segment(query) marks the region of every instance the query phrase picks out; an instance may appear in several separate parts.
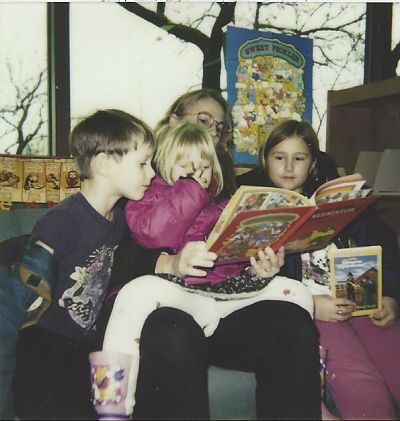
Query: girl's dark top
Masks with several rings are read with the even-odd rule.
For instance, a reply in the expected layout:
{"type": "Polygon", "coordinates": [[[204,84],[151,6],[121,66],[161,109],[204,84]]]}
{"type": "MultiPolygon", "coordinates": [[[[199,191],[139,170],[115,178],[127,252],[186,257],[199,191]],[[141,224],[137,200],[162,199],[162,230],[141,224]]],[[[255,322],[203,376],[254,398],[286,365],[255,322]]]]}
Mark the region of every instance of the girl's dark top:
{"type": "MultiPolygon", "coordinates": [[[[394,298],[400,305],[400,252],[396,235],[378,216],[374,208],[369,208],[362,213],[358,218],[347,226],[335,237],[334,242],[338,248],[348,248],[350,243],[358,246],[381,245],[383,257],[383,295],[394,298]]],[[[339,177],[334,161],[325,152],[320,152],[317,163],[316,170],[316,176],[306,184],[307,189],[303,194],[310,197],[317,187],[329,180],[339,177]]],[[[261,186],[273,186],[273,184],[266,175],[264,168],[258,166],[248,172],[237,177],[236,181],[238,186],[244,185],[261,186]]],[[[302,281],[301,254],[291,254],[285,257],[285,263],[280,274],[302,281]]]]}

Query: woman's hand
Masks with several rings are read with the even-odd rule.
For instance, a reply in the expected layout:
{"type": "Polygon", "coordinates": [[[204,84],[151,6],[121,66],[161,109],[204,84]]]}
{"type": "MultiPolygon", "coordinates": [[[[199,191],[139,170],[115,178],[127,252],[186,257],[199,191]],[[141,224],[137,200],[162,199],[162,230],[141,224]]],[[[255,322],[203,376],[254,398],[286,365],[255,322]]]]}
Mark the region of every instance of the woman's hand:
{"type": "Polygon", "coordinates": [[[275,255],[274,251],[270,247],[266,247],[263,251],[258,251],[258,261],[255,257],[251,257],[250,261],[251,265],[251,269],[254,275],[260,277],[269,278],[275,276],[280,270],[284,263],[284,247],[281,247],[275,255]]]}
{"type": "Polygon", "coordinates": [[[348,320],[352,317],[352,313],[355,309],[355,303],[352,301],[345,298],[334,298],[328,295],[314,295],[315,309],[315,317],[317,320],[324,321],[335,322],[348,320]]]}
{"type": "Polygon", "coordinates": [[[179,253],[175,255],[166,255],[162,254],[157,261],[155,273],[168,273],[182,278],[186,276],[192,276],[203,277],[208,273],[200,268],[210,268],[214,266],[214,262],[217,258],[216,253],[207,251],[206,242],[198,242],[188,242],[179,253]]]}
{"type": "Polygon", "coordinates": [[[395,322],[397,316],[399,312],[399,307],[397,303],[393,298],[384,296],[382,299],[382,309],[377,311],[369,316],[372,323],[376,326],[383,328],[388,328],[392,326],[395,322]]]}

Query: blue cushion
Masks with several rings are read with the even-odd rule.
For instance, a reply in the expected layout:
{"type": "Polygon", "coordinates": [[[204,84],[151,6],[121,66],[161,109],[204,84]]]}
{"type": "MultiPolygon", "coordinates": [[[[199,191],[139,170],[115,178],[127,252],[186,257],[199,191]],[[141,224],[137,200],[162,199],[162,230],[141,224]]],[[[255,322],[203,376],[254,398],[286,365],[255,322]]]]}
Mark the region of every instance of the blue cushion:
{"type": "Polygon", "coordinates": [[[13,207],[10,211],[0,211],[0,242],[10,238],[30,233],[37,220],[48,211],[48,207],[26,208],[13,207]]]}
{"type": "Polygon", "coordinates": [[[255,399],[256,385],[255,373],[232,370],[211,366],[208,371],[208,385],[209,393],[210,415],[211,420],[226,419],[237,419],[256,420],[256,403],[255,399]]]}

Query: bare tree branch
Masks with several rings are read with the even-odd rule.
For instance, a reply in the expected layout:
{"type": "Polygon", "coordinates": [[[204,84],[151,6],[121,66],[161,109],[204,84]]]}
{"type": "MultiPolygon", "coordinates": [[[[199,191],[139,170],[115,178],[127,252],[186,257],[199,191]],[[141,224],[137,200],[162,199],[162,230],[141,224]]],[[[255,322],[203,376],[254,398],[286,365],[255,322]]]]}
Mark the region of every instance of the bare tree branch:
{"type": "Polygon", "coordinates": [[[194,44],[203,52],[203,77],[202,86],[209,88],[220,89],[220,76],[221,66],[220,57],[224,39],[223,27],[233,20],[236,4],[236,2],[224,3],[217,3],[221,10],[215,20],[210,37],[193,27],[173,22],[166,17],[165,12],[165,8],[158,8],[156,13],[142,6],[135,2],[127,2],[125,3],[117,3],[122,7],[147,21],[184,41],[194,44]]]}
{"type": "Polygon", "coordinates": [[[396,70],[398,63],[400,59],[400,44],[399,42],[393,50],[392,49],[391,55],[390,66],[391,72],[393,76],[396,76],[396,70]]]}
{"type": "Polygon", "coordinates": [[[258,30],[259,28],[260,30],[260,24],[259,20],[260,18],[260,10],[262,6],[262,2],[257,2],[256,7],[256,9],[254,21],[254,29],[258,30]]]}
{"type": "Polygon", "coordinates": [[[9,127],[0,134],[0,139],[8,138],[11,133],[15,133],[17,139],[11,145],[7,146],[6,151],[10,150],[17,145],[16,153],[20,155],[29,144],[41,137],[40,132],[45,123],[43,116],[43,111],[44,105],[40,99],[47,94],[43,90],[46,74],[45,70],[40,71],[38,75],[21,83],[16,82],[11,66],[7,63],[10,81],[15,93],[14,104],[3,107],[0,111],[0,119],[9,127]]]}
{"type": "Polygon", "coordinates": [[[198,47],[203,53],[207,50],[209,39],[207,36],[200,31],[192,27],[173,22],[166,17],[164,13],[160,14],[152,11],[142,6],[135,2],[127,2],[125,3],[117,3],[122,7],[156,26],[176,36],[184,41],[192,43],[198,47]]]}
{"type": "Polygon", "coordinates": [[[220,56],[224,40],[224,36],[223,27],[225,26],[234,19],[234,14],[236,5],[236,1],[231,3],[218,3],[220,8],[220,12],[214,24],[209,41],[208,48],[204,56],[204,67],[208,66],[208,71],[203,72],[203,87],[218,89],[220,88],[220,77],[221,67],[220,56]]]}
{"type": "Polygon", "coordinates": [[[165,2],[157,2],[157,14],[160,15],[164,15],[165,11],[165,2]]]}

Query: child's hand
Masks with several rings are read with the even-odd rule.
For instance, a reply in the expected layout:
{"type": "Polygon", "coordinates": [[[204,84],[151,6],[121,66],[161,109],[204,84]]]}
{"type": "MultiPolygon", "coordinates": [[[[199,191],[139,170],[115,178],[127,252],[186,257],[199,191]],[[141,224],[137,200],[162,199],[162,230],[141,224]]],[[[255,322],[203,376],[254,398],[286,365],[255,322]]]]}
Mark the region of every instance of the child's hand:
{"type": "Polygon", "coordinates": [[[206,167],[200,166],[202,167],[197,168],[193,174],[191,174],[191,177],[197,181],[204,189],[208,188],[210,184],[211,178],[210,166],[206,167]]]}
{"type": "Polygon", "coordinates": [[[186,276],[193,276],[202,277],[206,276],[207,272],[198,268],[210,268],[214,266],[214,262],[217,258],[216,253],[207,251],[206,242],[189,242],[184,247],[175,257],[174,266],[174,273],[178,276],[182,278],[186,276]]]}
{"type": "Polygon", "coordinates": [[[251,269],[254,275],[261,277],[268,278],[275,276],[280,270],[284,263],[284,247],[281,247],[275,255],[274,251],[270,247],[266,247],[263,251],[258,251],[258,260],[252,256],[250,260],[251,265],[251,269]]]}
{"type": "Polygon", "coordinates": [[[182,278],[186,276],[193,276],[202,277],[206,276],[207,272],[198,268],[210,268],[214,266],[214,262],[218,256],[215,253],[207,251],[206,242],[188,242],[179,253],[175,255],[161,255],[157,262],[155,273],[169,273],[182,278]]]}
{"type": "Polygon", "coordinates": [[[352,313],[355,309],[355,303],[345,298],[334,298],[328,295],[314,295],[315,309],[315,317],[317,320],[324,321],[335,322],[348,320],[352,317],[352,313]]]}
{"type": "Polygon", "coordinates": [[[389,328],[395,323],[396,317],[399,311],[399,307],[397,303],[393,298],[384,296],[382,299],[382,309],[377,311],[373,314],[369,316],[372,323],[376,326],[383,328],[389,328]]]}

